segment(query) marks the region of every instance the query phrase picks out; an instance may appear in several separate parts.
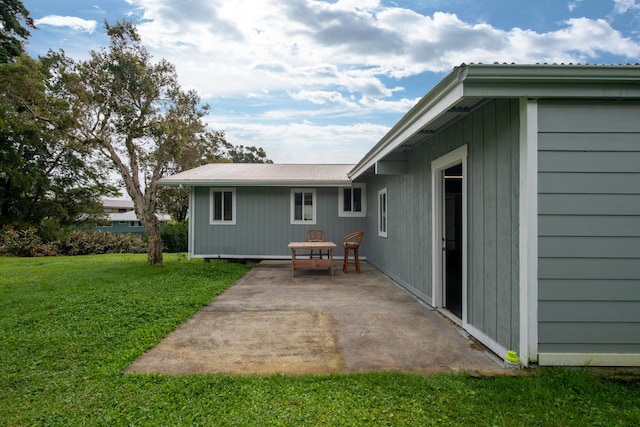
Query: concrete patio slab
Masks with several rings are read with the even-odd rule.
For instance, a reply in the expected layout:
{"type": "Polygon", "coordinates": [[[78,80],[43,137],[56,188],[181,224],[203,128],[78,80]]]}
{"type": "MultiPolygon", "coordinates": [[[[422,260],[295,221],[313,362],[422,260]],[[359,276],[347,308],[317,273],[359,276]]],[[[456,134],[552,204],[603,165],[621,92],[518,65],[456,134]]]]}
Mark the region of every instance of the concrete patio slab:
{"type": "Polygon", "coordinates": [[[505,372],[503,367],[489,350],[462,332],[459,327],[437,312],[429,309],[364,261],[361,274],[351,271],[344,275],[341,263],[336,262],[334,277],[325,270],[298,270],[293,278],[290,261],[263,261],[227,290],[131,365],[127,372],[134,373],[189,374],[214,373],[241,374],[324,374],[342,372],[398,371],[427,374],[437,372],[467,371],[485,373],[505,372]]]}

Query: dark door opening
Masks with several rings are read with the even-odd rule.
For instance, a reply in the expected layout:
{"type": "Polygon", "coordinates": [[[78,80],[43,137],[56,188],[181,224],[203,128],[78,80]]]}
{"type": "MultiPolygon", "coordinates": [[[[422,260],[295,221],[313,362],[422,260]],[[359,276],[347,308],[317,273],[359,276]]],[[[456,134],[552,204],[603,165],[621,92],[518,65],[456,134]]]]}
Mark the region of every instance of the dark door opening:
{"type": "Polygon", "coordinates": [[[443,261],[445,265],[443,269],[444,273],[443,307],[458,317],[462,318],[462,254],[462,235],[463,231],[462,198],[463,169],[461,163],[444,170],[443,248],[444,254],[443,261]]]}

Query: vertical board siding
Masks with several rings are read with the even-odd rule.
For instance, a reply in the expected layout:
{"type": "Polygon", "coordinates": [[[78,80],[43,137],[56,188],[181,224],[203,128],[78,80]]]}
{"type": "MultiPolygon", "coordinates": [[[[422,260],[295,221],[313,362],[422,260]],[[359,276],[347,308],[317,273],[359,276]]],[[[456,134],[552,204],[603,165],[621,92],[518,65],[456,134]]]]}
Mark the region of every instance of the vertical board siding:
{"type": "MultiPolygon", "coordinates": [[[[197,187],[195,191],[194,206],[195,213],[194,256],[199,257],[215,256],[257,258],[265,257],[288,258],[290,254],[287,244],[292,241],[304,241],[307,229],[322,229],[326,232],[328,240],[335,242],[338,246],[333,255],[337,257],[343,254],[341,243],[344,236],[350,233],[364,228],[365,218],[338,217],[338,189],[334,187],[330,188],[316,188],[317,217],[314,225],[290,224],[290,187],[236,187],[236,225],[209,225],[209,197],[210,187],[197,187]]],[[[364,257],[367,252],[361,251],[364,257]]]]}
{"type": "Polygon", "coordinates": [[[518,203],[519,157],[519,110],[517,100],[495,100],[471,115],[471,125],[473,129],[473,137],[470,151],[468,177],[469,181],[468,213],[469,235],[469,270],[468,274],[469,310],[468,322],[505,348],[517,348],[519,341],[519,251],[518,203]]]}
{"type": "Polygon", "coordinates": [[[367,176],[369,216],[367,220],[367,232],[370,237],[366,243],[367,259],[400,284],[432,306],[432,284],[432,208],[431,204],[432,174],[430,167],[432,161],[466,144],[468,148],[468,223],[467,322],[506,348],[516,347],[519,341],[518,242],[519,115],[518,100],[499,100],[490,102],[475,112],[454,123],[415,148],[408,154],[409,172],[401,176],[367,176]],[[388,188],[389,213],[388,218],[388,237],[377,237],[377,190],[388,188]]]}
{"type": "Polygon", "coordinates": [[[627,101],[593,102],[581,103],[539,102],[539,352],[578,353],[640,353],[640,120],[640,103],[627,101]]]}

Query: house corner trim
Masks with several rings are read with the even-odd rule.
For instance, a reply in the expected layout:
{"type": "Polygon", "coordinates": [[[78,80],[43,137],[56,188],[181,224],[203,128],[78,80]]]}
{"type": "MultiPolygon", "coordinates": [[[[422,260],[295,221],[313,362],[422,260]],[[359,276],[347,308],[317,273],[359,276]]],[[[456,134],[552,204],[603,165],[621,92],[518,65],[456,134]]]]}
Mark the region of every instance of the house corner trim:
{"type": "Polygon", "coordinates": [[[536,100],[520,98],[520,155],[519,198],[519,283],[520,341],[519,346],[520,358],[526,366],[531,362],[535,363],[538,359],[538,221],[537,215],[538,211],[538,182],[537,178],[538,170],[538,105],[536,100]]]}

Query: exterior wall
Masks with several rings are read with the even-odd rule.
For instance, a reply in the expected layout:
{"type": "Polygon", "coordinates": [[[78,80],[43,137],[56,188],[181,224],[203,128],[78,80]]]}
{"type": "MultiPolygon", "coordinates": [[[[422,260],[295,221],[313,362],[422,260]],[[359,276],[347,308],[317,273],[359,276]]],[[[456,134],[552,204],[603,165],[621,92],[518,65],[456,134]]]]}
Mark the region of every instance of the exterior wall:
{"type": "Polygon", "coordinates": [[[472,115],[465,131],[465,139],[471,140],[468,163],[469,188],[468,205],[468,252],[469,256],[468,273],[468,323],[507,349],[517,349],[519,345],[519,184],[519,141],[520,135],[519,100],[495,100],[472,115]]]}
{"type": "Polygon", "coordinates": [[[421,146],[412,152],[408,175],[396,176],[375,176],[367,179],[368,216],[365,235],[362,243],[367,255],[367,260],[399,284],[428,304],[432,305],[431,268],[431,204],[430,193],[431,180],[426,160],[428,152],[421,146]],[[378,191],[387,187],[387,204],[388,208],[387,237],[379,237],[377,229],[378,191]]]}
{"type": "MultiPolygon", "coordinates": [[[[339,246],[334,252],[334,257],[343,255],[341,242],[344,236],[354,231],[362,230],[365,218],[338,217],[338,188],[316,187],[317,216],[315,225],[291,225],[290,220],[290,187],[236,187],[236,225],[213,225],[209,224],[210,212],[210,187],[195,187],[192,205],[192,256],[199,257],[256,258],[290,258],[291,253],[286,244],[292,241],[304,241],[307,229],[321,229],[326,232],[328,240],[335,242],[339,246]]],[[[361,255],[366,257],[366,251],[360,250],[361,255]]]]}
{"type": "MultiPolygon", "coordinates": [[[[640,103],[628,101],[564,103],[539,102],[539,341],[540,363],[564,363],[560,358],[548,359],[549,354],[640,354],[640,103]]],[[[583,363],[601,364],[596,357],[583,363]]],[[[610,357],[604,364],[616,364],[610,357]]],[[[622,358],[622,364],[629,364],[629,359],[622,358]]],[[[636,356],[635,363],[640,363],[640,358],[636,356]]]]}
{"type": "Polygon", "coordinates": [[[364,244],[368,261],[427,303],[432,305],[432,249],[431,162],[453,150],[466,144],[468,148],[468,169],[467,173],[468,197],[468,266],[467,323],[491,340],[506,348],[517,348],[519,341],[518,199],[519,159],[519,104],[517,100],[497,100],[489,103],[475,112],[456,122],[409,152],[409,173],[398,176],[373,176],[367,178],[368,214],[364,244]],[[385,186],[388,191],[388,237],[384,238],[377,235],[377,192],[385,186]]]}

